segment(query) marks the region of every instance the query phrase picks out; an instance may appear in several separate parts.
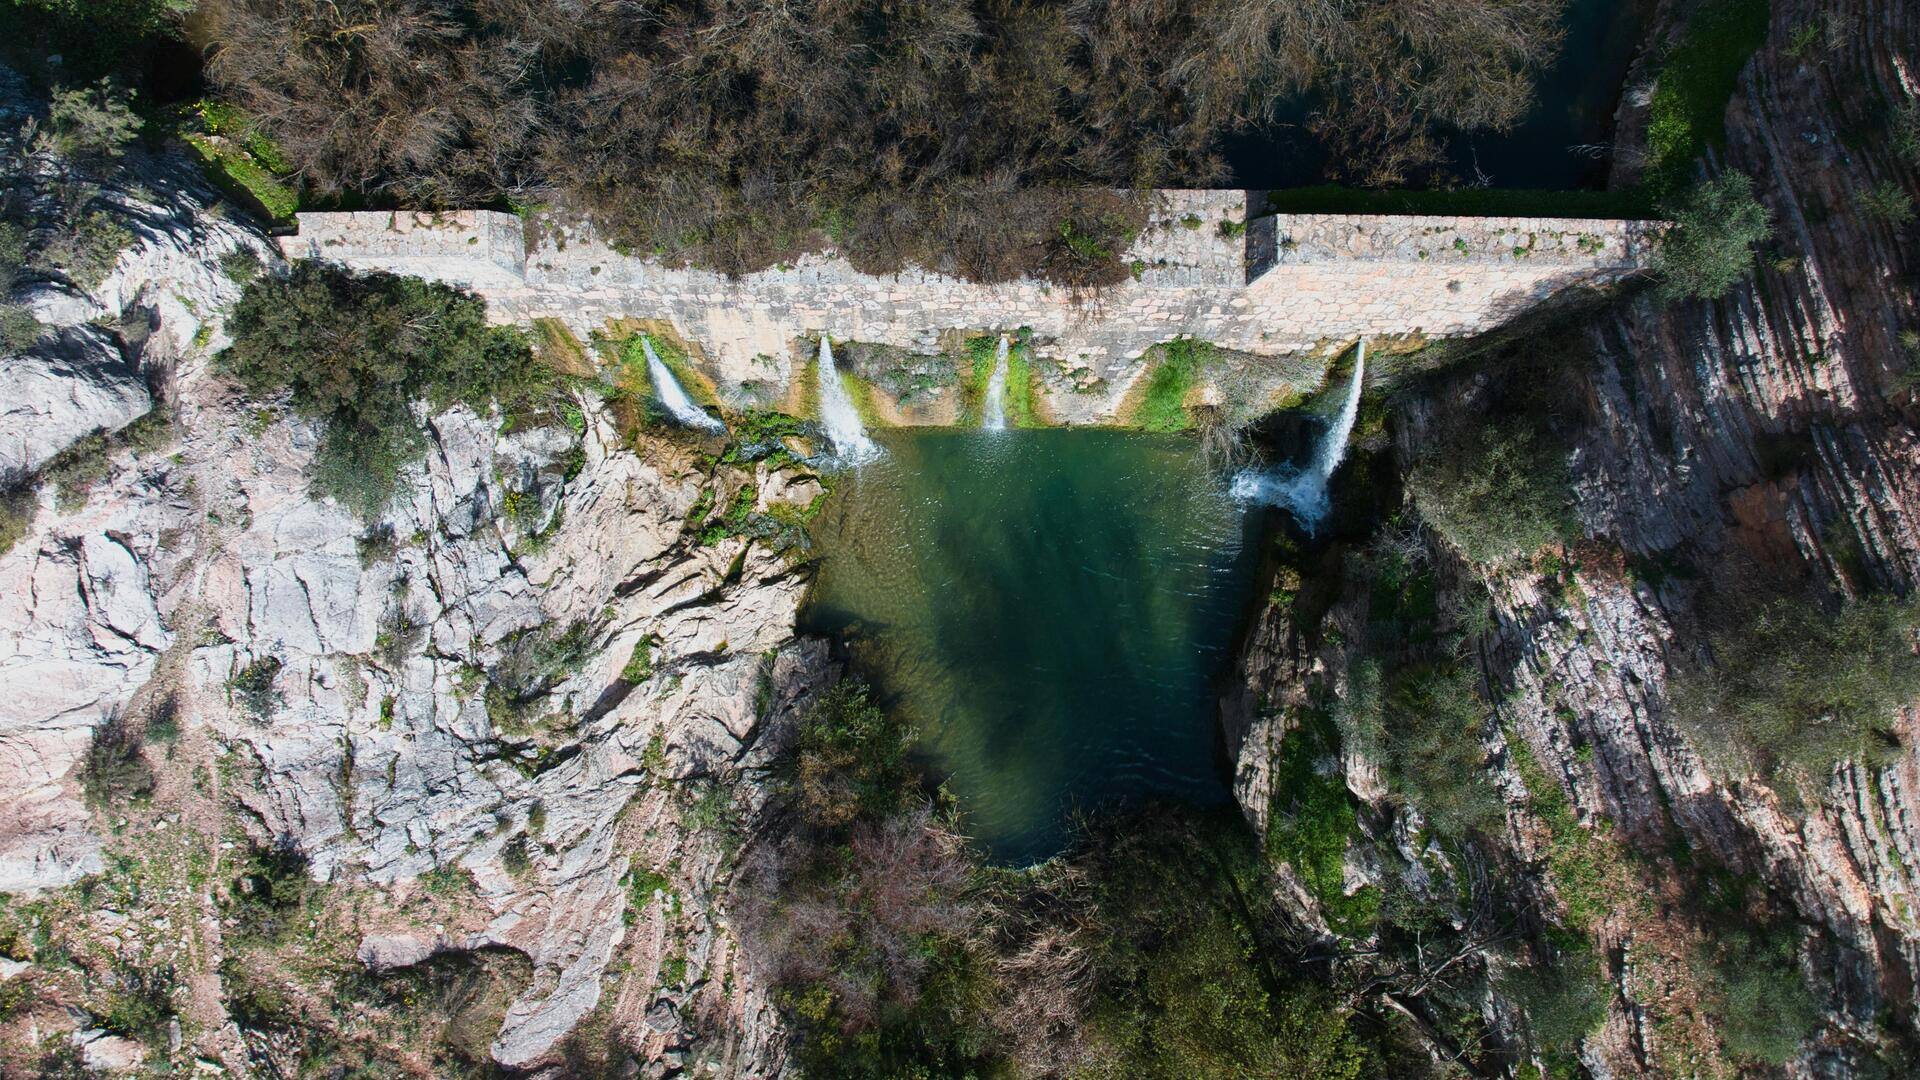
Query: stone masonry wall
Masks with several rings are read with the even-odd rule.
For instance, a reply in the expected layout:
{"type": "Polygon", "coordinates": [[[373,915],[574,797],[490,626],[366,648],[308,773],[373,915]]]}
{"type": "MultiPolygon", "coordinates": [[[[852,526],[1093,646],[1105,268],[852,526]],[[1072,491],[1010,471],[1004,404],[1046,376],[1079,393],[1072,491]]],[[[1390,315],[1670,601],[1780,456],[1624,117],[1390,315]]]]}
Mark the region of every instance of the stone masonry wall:
{"type": "Polygon", "coordinates": [[[1109,420],[1143,369],[1142,354],[1153,345],[1185,334],[1248,353],[1281,356],[1383,335],[1455,336],[1486,329],[1562,288],[1618,280],[1646,266],[1652,224],[1619,220],[1281,215],[1248,220],[1242,191],[1159,191],[1151,218],[1128,252],[1136,279],[1087,297],[1032,279],[985,286],[918,269],[883,277],[865,275],[831,253],[735,279],[617,253],[582,227],[545,228],[530,246],[522,222],[511,215],[488,211],[305,213],[282,247],[289,257],[320,257],[360,269],[384,269],[467,286],[485,296],[499,321],[558,318],[583,337],[612,318],[665,319],[697,349],[722,395],[792,382],[810,354],[805,340],[822,334],[934,353],[952,332],[1031,330],[1049,411],[1066,423],[1109,420]]]}

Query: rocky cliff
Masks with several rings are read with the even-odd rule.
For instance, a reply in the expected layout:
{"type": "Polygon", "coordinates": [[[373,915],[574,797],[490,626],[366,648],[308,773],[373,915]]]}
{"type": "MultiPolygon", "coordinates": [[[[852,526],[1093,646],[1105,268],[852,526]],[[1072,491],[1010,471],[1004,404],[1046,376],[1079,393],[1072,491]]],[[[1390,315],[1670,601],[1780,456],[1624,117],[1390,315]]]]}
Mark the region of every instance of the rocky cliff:
{"type": "MultiPolygon", "coordinates": [[[[1797,780],[1713,768],[1676,714],[1676,673],[1715,663],[1711,643],[1739,637],[1744,600],[1779,593],[1832,600],[1911,590],[1920,561],[1915,515],[1920,476],[1911,373],[1920,367],[1920,232],[1897,208],[1920,191],[1920,152],[1912,145],[1920,16],[1910,3],[1773,3],[1767,42],[1746,68],[1727,118],[1728,142],[1707,169],[1748,173],[1772,216],[1775,237],[1749,282],[1722,301],[1664,305],[1645,292],[1611,296],[1547,326],[1488,338],[1438,377],[1385,368],[1373,381],[1389,422],[1374,444],[1391,471],[1458,451],[1457,417],[1502,424],[1524,408],[1566,443],[1573,529],[1549,555],[1474,566],[1432,529],[1342,537],[1311,566],[1281,571],[1334,579],[1317,599],[1286,593],[1257,620],[1226,715],[1242,803],[1258,827],[1288,801],[1281,762],[1319,701],[1350,713],[1380,669],[1381,584],[1413,562],[1438,597],[1427,617],[1474,675],[1476,753],[1505,813],[1483,836],[1489,857],[1532,885],[1531,915],[1589,933],[1613,988],[1603,1029],[1580,1044],[1579,1057],[1596,1075],[1725,1074],[1758,1064],[1731,1052],[1712,987],[1695,976],[1714,963],[1707,895],[1733,879],[1756,883],[1737,923],[1786,927],[1784,951],[1822,1005],[1819,1027],[1784,1065],[1794,1075],[1861,1075],[1903,1059],[1916,1035],[1915,794],[1920,777],[1913,709],[1902,710],[1896,751],[1884,765],[1851,761],[1797,780]]],[[[1383,757],[1344,722],[1344,779],[1366,808],[1341,887],[1302,901],[1312,922],[1331,923],[1328,900],[1392,880],[1367,853],[1393,849],[1432,807],[1382,781],[1383,757]]],[[[1418,520],[1420,498],[1387,492],[1381,512],[1418,520]]],[[[1513,1026],[1491,996],[1483,1004],[1496,1032],[1513,1026]]],[[[1480,951],[1495,972],[1507,961],[1491,943],[1480,951]]],[[[1364,461],[1346,474],[1353,484],[1370,480],[1364,461]]]]}
{"type": "MultiPolygon", "coordinates": [[[[44,331],[0,373],[7,468],[42,471],[24,533],[0,558],[0,806],[0,889],[19,898],[2,911],[10,950],[45,958],[7,967],[7,987],[32,1003],[6,1010],[6,1069],[76,1046],[90,1064],[117,1067],[160,1051],[105,1032],[130,1026],[117,1003],[146,999],[175,1065],[196,1059],[244,1075],[313,1067],[281,1026],[295,1020],[346,1047],[365,1041],[366,1020],[335,997],[339,980],[473,969],[511,972],[478,984],[462,1062],[538,1069],[560,1059],[570,1030],[617,1031],[659,1071],[698,1058],[733,1076],[777,1072],[782,1040],[713,903],[723,854],[753,818],[775,732],[831,671],[823,646],[793,636],[805,566],[749,536],[695,536],[688,511],[751,486],[754,509],[811,503],[821,484],[796,466],[717,467],[699,446],[620,436],[597,397],[581,397],[577,423],[519,429],[464,408],[419,417],[429,449],[382,520],[367,523],[309,493],[306,475],[318,432],[274,403],[245,400],[211,362],[242,278],[280,257],[260,232],[227,216],[179,159],[138,153],[88,178],[131,239],[102,281],[87,286],[50,271],[18,291],[44,331]],[[298,895],[301,929],[266,934],[237,910],[285,911],[298,895]]],[[[392,1071],[437,1076],[454,1067],[431,1034],[374,1054],[392,1071]]],[[[73,165],[32,150],[41,180],[70,179],[73,165]]]]}

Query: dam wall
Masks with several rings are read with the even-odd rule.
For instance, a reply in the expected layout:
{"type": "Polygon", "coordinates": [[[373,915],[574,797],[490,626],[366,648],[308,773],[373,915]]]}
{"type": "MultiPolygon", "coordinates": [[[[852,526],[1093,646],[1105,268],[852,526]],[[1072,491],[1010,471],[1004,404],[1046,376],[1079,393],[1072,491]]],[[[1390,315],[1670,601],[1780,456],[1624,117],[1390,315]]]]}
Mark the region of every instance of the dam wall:
{"type": "Polygon", "coordinates": [[[583,339],[613,318],[669,322],[722,394],[740,404],[783,399],[812,353],[805,341],[820,334],[933,355],[970,333],[1030,330],[1037,387],[1051,416],[1069,424],[1110,420],[1146,367],[1141,355],[1155,344],[1186,335],[1255,356],[1311,360],[1361,337],[1466,335],[1489,328],[1564,288],[1613,282],[1645,268],[1657,224],[1629,220],[1248,214],[1249,195],[1235,191],[1156,191],[1149,220],[1125,254],[1133,279],[1086,295],[1033,279],[980,285],[919,268],[881,277],[863,273],[829,252],[735,279],[618,252],[581,226],[529,228],[513,215],[490,211],[301,213],[298,233],[280,240],[285,254],[413,275],[469,287],[489,300],[491,318],[512,322],[557,318],[583,339]]]}

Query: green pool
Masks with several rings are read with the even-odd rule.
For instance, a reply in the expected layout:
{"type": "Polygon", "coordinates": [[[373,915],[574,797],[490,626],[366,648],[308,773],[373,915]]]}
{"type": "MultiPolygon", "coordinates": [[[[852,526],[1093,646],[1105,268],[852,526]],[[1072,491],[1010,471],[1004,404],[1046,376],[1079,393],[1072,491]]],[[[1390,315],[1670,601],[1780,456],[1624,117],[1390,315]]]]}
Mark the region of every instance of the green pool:
{"type": "Polygon", "coordinates": [[[1207,804],[1228,799],[1212,701],[1247,600],[1253,560],[1250,520],[1206,473],[1193,439],[1101,430],[921,431],[882,432],[886,456],[843,479],[817,524],[824,560],[804,621],[806,630],[843,636],[887,705],[903,711],[919,732],[921,751],[964,808],[967,827],[1000,861],[1025,864],[1062,848],[1074,810],[1142,796],[1170,796],[1207,804]]]}

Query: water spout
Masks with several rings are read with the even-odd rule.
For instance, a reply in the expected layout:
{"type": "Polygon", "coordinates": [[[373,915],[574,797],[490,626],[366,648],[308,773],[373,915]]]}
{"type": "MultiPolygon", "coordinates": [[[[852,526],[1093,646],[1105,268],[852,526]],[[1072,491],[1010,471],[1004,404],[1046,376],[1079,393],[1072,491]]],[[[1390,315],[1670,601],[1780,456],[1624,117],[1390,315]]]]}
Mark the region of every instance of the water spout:
{"type": "Polygon", "coordinates": [[[1008,372],[1009,339],[1003,334],[999,339],[996,351],[995,362],[988,384],[983,412],[983,427],[988,430],[998,431],[1006,429],[1005,395],[1008,372]]]}
{"type": "Polygon", "coordinates": [[[828,338],[823,334],[820,341],[817,369],[820,419],[828,439],[834,449],[836,457],[849,464],[859,464],[880,455],[881,450],[866,434],[859,414],[838,373],[828,338]]]}
{"type": "Polygon", "coordinates": [[[642,334],[641,342],[656,396],[662,406],[674,420],[681,425],[711,432],[725,431],[725,425],[695,404],[688,396],[667,367],[659,358],[647,336],[642,334]]]}
{"type": "Polygon", "coordinates": [[[1305,469],[1285,464],[1268,470],[1242,470],[1232,481],[1230,492],[1239,501],[1278,506],[1289,510],[1309,534],[1314,531],[1329,509],[1328,486],[1332,476],[1344,458],[1352,430],[1356,423],[1364,376],[1365,346],[1363,341],[1358,344],[1348,393],[1340,412],[1316,447],[1311,461],[1305,469]]]}

